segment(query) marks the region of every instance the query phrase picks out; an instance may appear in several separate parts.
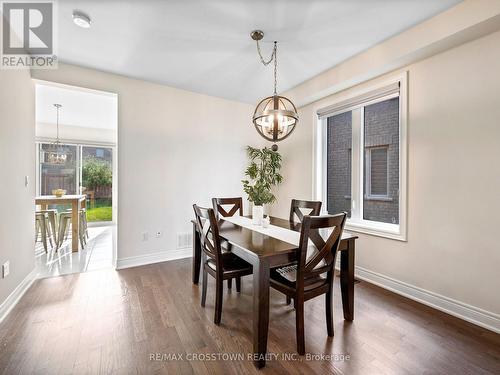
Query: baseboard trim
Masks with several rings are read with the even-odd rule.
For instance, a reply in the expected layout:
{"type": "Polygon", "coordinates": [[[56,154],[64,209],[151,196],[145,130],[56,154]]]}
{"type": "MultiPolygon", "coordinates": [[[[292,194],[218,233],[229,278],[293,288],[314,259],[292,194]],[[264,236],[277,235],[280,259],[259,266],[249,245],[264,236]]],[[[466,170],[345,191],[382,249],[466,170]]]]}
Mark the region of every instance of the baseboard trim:
{"type": "Polygon", "coordinates": [[[173,260],[185,258],[192,256],[192,247],[177,249],[158,252],[137,256],[117,259],[117,270],[134,267],[150,264],[173,260]]]}
{"type": "Polygon", "coordinates": [[[360,279],[368,282],[413,300],[454,316],[497,333],[500,333],[500,315],[464,303],[426,290],[386,276],[369,270],[362,267],[356,266],[355,271],[355,276],[360,279]]]}
{"type": "Polygon", "coordinates": [[[13,291],[5,300],[0,306],[0,324],[4,319],[15,306],[19,301],[35,280],[37,275],[36,269],[33,269],[18,285],[13,291]]]}

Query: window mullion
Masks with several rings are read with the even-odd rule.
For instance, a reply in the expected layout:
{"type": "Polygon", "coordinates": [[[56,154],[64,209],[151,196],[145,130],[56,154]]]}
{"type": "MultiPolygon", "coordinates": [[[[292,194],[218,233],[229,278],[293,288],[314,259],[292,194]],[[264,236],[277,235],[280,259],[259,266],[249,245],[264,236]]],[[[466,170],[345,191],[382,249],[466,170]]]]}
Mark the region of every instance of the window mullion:
{"type": "MultiPolygon", "coordinates": [[[[321,165],[322,173],[321,186],[323,202],[327,202],[327,179],[328,175],[327,160],[327,152],[328,148],[327,139],[327,119],[322,120],[321,135],[323,142],[321,152],[321,159],[324,163],[321,165]]],[[[327,204],[323,205],[323,209],[327,214],[327,204]]]]}
{"type": "Polygon", "coordinates": [[[352,111],[352,142],[351,187],[352,191],[351,194],[352,198],[351,215],[351,219],[358,221],[361,217],[362,199],[362,163],[363,159],[362,154],[362,112],[362,108],[358,108],[352,111]]]}
{"type": "Polygon", "coordinates": [[[365,145],[364,120],[365,110],[364,112],[365,107],[361,107],[359,110],[360,113],[359,118],[359,129],[358,127],[359,135],[359,172],[358,176],[359,182],[358,198],[359,202],[358,209],[359,207],[358,217],[361,222],[364,216],[363,211],[364,213],[364,177],[365,145]]]}

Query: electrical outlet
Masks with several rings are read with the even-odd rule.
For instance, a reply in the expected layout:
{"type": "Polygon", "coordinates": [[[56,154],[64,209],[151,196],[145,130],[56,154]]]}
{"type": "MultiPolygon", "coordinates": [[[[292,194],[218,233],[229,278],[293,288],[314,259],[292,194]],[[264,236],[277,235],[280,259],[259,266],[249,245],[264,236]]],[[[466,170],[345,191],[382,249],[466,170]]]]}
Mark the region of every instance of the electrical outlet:
{"type": "Polygon", "coordinates": [[[9,275],[10,271],[10,262],[8,261],[4,263],[2,267],[2,277],[5,278],[9,275]]]}
{"type": "Polygon", "coordinates": [[[161,231],[157,231],[155,235],[156,235],[156,238],[158,238],[162,237],[162,232],[161,231]]]}
{"type": "Polygon", "coordinates": [[[147,232],[142,232],[142,241],[148,241],[148,237],[149,237],[147,232]]]}

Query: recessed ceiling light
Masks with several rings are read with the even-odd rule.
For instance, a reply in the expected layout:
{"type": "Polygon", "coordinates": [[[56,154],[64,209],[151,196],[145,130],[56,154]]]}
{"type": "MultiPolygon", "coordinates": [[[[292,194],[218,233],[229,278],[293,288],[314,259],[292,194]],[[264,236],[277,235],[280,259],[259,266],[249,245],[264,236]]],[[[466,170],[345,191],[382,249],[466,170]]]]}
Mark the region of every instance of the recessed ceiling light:
{"type": "Polygon", "coordinates": [[[84,28],[90,28],[91,24],[91,20],[87,15],[83,13],[78,11],[74,11],[73,14],[73,22],[78,26],[84,28]]]}

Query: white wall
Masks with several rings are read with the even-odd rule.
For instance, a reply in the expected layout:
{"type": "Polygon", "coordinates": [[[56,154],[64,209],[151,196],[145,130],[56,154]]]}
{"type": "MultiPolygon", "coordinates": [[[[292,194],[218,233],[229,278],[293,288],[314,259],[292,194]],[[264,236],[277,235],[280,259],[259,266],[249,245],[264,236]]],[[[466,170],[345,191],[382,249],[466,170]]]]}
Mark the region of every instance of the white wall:
{"type": "MultiPolygon", "coordinates": [[[[401,71],[407,70],[409,78],[408,107],[408,140],[409,144],[408,185],[408,241],[404,242],[360,234],[357,246],[356,262],[360,269],[375,273],[452,300],[457,306],[468,305],[476,312],[484,312],[495,329],[499,330],[500,296],[500,246],[497,238],[500,208],[500,146],[500,107],[498,97],[500,86],[500,73],[498,69],[500,58],[500,31],[404,67],[401,71]]],[[[382,76],[299,109],[301,121],[295,133],[280,148],[284,156],[284,183],[279,192],[280,201],[273,212],[281,216],[288,214],[290,198],[313,198],[313,134],[315,110],[362,88],[371,86],[387,77],[382,76]]],[[[288,93],[292,98],[305,88],[288,93]]]]}
{"type": "Polygon", "coordinates": [[[58,70],[48,71],[32,71],[33,78],[111,92],[118,93],[118,264],[124,266],[146,260],[160,260],[175,253],[178,233],[191,233],[192,203],[209,205],[211,196],[242,196],[241,180],[247,161],[245,151],[245,145],[258,145],[262,143],[251,122],[253,106],[208,96],[75,66],[60,64],[58,70]],[[142,232],[149,232],[149,241],[142,241],[142,232]],[[158,230],[163,232],[162,238],[155,238],[154,233],[158,230]]]}
{"type": "Polygon", "coordinates": [[[0,196],[2,200],[0,220],[0,265],[10,260],[10,275],[4,279],[0,279],[0,319],[5,311],[7,298],[34,269],[34,221],[35,171],[35,150],[34,146],[35,130],[34,120],[35,114],[34,87],[29,71],[21,70],[0,70],[0,196]],[[30,184],[26,188],[24,182],[25,176],[29,176],[30,184]]]}

